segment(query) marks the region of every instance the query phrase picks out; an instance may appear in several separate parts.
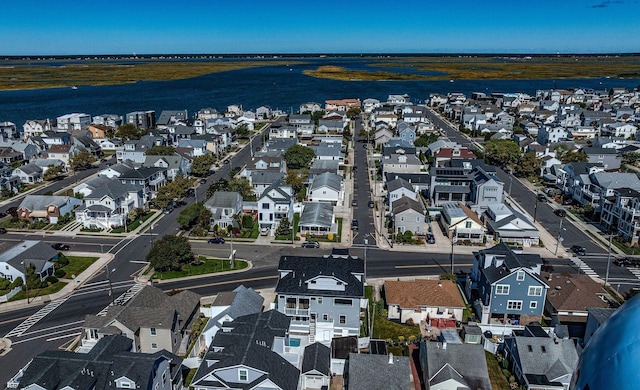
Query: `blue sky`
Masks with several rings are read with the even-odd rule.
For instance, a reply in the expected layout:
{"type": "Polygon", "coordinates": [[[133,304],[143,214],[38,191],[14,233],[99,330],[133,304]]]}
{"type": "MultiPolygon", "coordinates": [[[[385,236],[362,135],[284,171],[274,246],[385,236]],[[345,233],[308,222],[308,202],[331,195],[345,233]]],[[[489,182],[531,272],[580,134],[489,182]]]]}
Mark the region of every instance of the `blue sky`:
{"type": "Polygon", "coordinates": [[[378,0],[306,1],[260,0],[242,2],[226,0],[111,0],[100,2],[89,0],[3,0],[0,28],[0,55],[199,53],[456,53],[557,53],[640,52],[640,1],[564,0],[549,1],[493,0],[416,0],[382,1],[378,0]]]}

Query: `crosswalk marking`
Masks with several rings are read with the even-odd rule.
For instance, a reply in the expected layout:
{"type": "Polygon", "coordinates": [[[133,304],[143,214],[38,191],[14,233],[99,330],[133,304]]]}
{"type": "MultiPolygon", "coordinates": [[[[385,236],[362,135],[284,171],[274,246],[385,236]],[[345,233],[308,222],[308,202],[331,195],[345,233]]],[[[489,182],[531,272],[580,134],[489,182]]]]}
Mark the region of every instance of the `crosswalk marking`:
{"type": "Polygon", "coordinates": [[[640,279],[640,269],[636,268],[627,268],[636,278],[640,279]]]}
{"type": "Polygon", "coordinates": [[[585,274],[589,276],[595,277],[599,277],[599,275],[588,265],[577,257],[572,257],[572,260],[575,265],[578,266],[579,270],[585,274]]]}
{"type": "Polygon", "coordinates": [[[24,321],[15,328],[5,335],[5,338],[16,336],[21,336],[24,332],[58,307],[66,301],[69,297],[64,298],[53,301],[38,311],[24,321]]]}
{"type": "Polygon", "coordinates": [[[123,306],[140,291],[145,287],[145,285],[136,283],[129,289],[122,294],[114,300],[114,302],[103,309],[96,315],[100,316],[105,316],[110,306],[115,305],[123,306]]]}

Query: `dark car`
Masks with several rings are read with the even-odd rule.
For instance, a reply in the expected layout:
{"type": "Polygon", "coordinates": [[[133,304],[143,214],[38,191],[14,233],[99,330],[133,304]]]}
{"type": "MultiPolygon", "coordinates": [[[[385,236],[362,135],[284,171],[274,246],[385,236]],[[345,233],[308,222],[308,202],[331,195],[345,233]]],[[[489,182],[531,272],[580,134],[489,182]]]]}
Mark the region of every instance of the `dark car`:
{"type": "Polygon", "coordinates": [[[425,238],[427,243],[430,244],[435,244],[435,236],[433,234],[429,233],[427,233],[425,238]]]}
{"type": "Polygon", "coordinates": [[[352,205],[353,207],[357,207],[358,203],[357,199],[353,199],[352,201],[352,205]]]}
{"type": "Polygon", "coordinates": [[[554,214],[555,214],[560,217],[565,217],[566,215],[566,211],[563,209],[556,209],[555,211],[554,209],[554,214]]]}
{"type": "Polygon", "coordinates": [[[573,199],[571,198],[566,198],[562,200],[562,205],[572,205],[573,203],[573,199]]]}
{"type": "Polygon", "coordinates": [[[54,249],[62,251],[70,250],[70,246],[66,244],[60,243],[55,243],[51,245],[54,249]]]}
{"type": "Polygon", "coordinates": [[[357,219],[353,219],[351,225],[351,229],[354,230],[358,230],[358,221],[357,219]]]}
{"type": "Polygon", "coordinates": [[[201,178],[200,180],[200,184],[206,184],[207,180],[206,178],[201,178]]]}
{"type": "Polygon", "coordinates": [[[225,242],[224,238],[220,237],[215,237],[208,240],[208,243],[213,244],[224,244],[225,242]]]}
{"type": "Polygon", "coordinates": [[[303,248],[319,248],[319,242],[315,241],[306,241],[308,242],[304,242],[302,245],[303,248]]]}
{"type": "Polygon", "coordinates": [[[373,199],[372,201],[371,199],[368,203],[368,207],[370,208],[374,208],[375,206],[373,199]]]}
{"type": "Polygon", "coordinates": [[[578,255],[584,256],[586,253],[586,249],[583,247],[578,245],[574,245],[570,247],[571,251],[578,255]]]}
{"type": "Polygon", "coordinates": [[[640,258],[632,257],[626,257],[622,258],[618,258],[614,259],[613,263],[619,266],[632,267],[640,267],[640,258]]]}
{"type": "Polygon", "coordinates": [[[538,193],[537,196],[537,200],[540,201],[546,201],[547,199],[546,195],[542,193],[538,193]]]}
{"type": "Polygon", "coordinates": [[[0,234],[4,234],[7,233],[7,232],[6,228],[2,227],[0,227],[0,234]]]}

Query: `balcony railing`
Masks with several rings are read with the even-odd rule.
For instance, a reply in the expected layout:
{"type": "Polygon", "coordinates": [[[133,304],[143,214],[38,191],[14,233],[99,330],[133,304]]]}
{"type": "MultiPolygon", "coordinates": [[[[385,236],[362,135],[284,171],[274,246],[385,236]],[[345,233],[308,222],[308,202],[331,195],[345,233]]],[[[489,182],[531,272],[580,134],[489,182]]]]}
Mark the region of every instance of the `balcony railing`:
{"type": "Polygon", "coordinates": [[[285,314],[288,315],[301,315],[308,316],[309,314],[309,309],[290,308],[286,308],[285,310],[285,314]]]}

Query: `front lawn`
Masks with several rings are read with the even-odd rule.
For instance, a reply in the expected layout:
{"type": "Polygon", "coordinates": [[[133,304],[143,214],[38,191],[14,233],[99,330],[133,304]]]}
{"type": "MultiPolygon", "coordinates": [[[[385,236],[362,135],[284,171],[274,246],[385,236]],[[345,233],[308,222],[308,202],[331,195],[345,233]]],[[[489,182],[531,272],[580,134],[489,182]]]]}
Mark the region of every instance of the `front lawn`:
{"type": "Polygon", "coordinates": [[[69,264],[59,269],[65,270],[65,274],[62,278],[68,279],[72,278],[72,274],[77,276],[85,270],[99,258],[97,257],[93,257],[71,256],[64,256],[69,260],[69,264]]]}
{"type": "MultiPolygon", "coordinates": [[[[59,281],[59,282],[52,284],[47,287],[43,288],[34,288],[36,289],[30,288],[29,291],[29,298],[34,298],[38,296],[43,296],[53,294],[61,290],[68,283],[59,281]]],[[[9,301],[14,301],[23,299],[27,299],[26,291],[22,290],[12,297],[9,301]]]]}
{"type": "Polygon", "coordinates": [[[234,268],[231,269],[230,260],[226,259],[215,259],[205,258],[203,264],[195,265],[192,263],[184,265],[180,271],[170,271],[160,272],[158,271],[153,274],[153,278],[164,280],[186,277],[190,276],[210,274],[225,271],[245,269],[248,265],[246,261],[236,259],[234,262],[234,268]]]}
{"type": "MultiPolygon", "coordinates": [[[[127,232],[131,232],[137,228],[144,222],[152,216],[155,214],[152,212],[147,212],[145,215],[140,218],[139,218],[130,224],[127,225],[126,230],[127,232]]],[[[121,233],[125,232],[125,227],[123,226],[124,227],[113,228],[110,233],[121,233]]]]}

